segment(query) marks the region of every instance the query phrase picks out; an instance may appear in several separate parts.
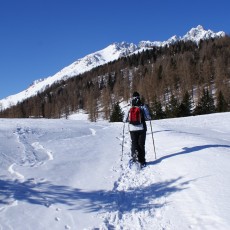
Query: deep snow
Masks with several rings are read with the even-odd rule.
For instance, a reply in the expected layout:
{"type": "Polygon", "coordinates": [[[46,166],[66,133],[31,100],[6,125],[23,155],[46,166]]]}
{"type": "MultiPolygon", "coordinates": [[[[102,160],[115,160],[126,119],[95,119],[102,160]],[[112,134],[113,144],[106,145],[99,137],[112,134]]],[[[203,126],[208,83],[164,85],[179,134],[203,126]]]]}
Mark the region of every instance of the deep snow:
{"type": "Polygon", "coordinates": [[[130,141],[127,124],[125,130],[123,159],[121,162],[122,123],[110,123],[103,121],[92,123],[88,122],[85,117],[73,116],[68,120],[24,119],[0,119],[0,229],[6,230],[10,229],[21,230],[31,229],[35,230],[58,229],[124,229],[183,230],[190,229],[225,230],[230,229],[230,131],[230,113],[222,113],[193,117],[161,120],[152,122],[157,158],[155,160],[151,131],[149,121],[146,144],[146,157],[149,165],[141,171],[134,167],[130,170],[128,163],[130,156],[130,141]]]}

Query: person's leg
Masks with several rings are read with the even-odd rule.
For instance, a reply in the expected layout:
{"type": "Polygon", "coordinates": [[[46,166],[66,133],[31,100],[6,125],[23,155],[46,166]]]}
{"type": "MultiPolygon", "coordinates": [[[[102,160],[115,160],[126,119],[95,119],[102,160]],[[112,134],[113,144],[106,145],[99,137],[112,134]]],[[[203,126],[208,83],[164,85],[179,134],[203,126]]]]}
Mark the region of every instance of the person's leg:
{"type": "Polygon", "coordinates": [[[132,131],[134,132],[130,132],[131,140],[131,154],[132,158],[136,158],[135,157],[137,151],[137,157],[139,154],[140,149],[139,146],[138,142],[139,140],[139,132],[137,131],[132,131]]]}
{"type": "Polygon", "coordinates": [[[138,155],[138,159],[140,163],[144,163],[146,162],[145,155],[145,145],[146,135],[146,131],[144,131],[140,132],[140,133],[138,141],[139,148],[140,150],[138,155]]]}

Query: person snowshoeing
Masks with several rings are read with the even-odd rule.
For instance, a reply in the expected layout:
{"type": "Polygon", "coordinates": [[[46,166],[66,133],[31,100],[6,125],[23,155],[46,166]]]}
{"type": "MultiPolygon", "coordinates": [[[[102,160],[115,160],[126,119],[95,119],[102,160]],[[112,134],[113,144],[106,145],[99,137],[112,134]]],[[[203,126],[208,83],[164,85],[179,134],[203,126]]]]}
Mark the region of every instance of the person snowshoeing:
{"type": "Polygon", "coordinates": [[[148,109],[146,105],[145,105],[141,102],[140,95],[138,92],[134,92],[132,96],[131,103],[131,107],[125,117],[125,118],[124,122],[128,122],[129,124],[129,128],[131,140],[131,151],[132,161],[135,162],[137,157],[138,162],[140,163],[141,167],[145,167],[146,165],[145,152],[145,144],[147,127],[145,121],[150,120],[151,120],[150,114],[148,109]]]}

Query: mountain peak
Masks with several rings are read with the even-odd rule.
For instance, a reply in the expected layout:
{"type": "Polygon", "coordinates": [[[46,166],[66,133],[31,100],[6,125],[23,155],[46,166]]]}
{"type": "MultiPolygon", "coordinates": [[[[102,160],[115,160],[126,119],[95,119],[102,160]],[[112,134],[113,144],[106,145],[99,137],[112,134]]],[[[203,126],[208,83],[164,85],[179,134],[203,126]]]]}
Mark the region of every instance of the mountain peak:
{"type": "Polygon", "coordinates": [[[38,92],[42,92],[47,87],[58,81],[76,76],[92,69],[99,66],[118,59],[118,58],[131,55],[137,52],[142,52],[143,50],[150,49],[154,46],[160,47],[172,44],[178,41],[192,41],[198,44],[200,40],[208,39],[218,37],[222,37],[226,34],[222,31],[216,33],[210,30],[205,30],[200,24],[196,27],[189,30],[183,37],[179,37],[175,35],[170,38],[166,41],[140,41],[138,45],[133,44],[135,43],[120,42],[122,43],[115,42],[103,49],[85,56],[77,60],[68,66],[64,68],[52,76],[35,81],[33,83],[29,88],[17,94],[13,95],[1,100],[0,101],[2,108],[7,108],[17,103],[37,94],[38,92]]]}
{"type": "Polygon", "coordinates": [[[181,40],[188,41],[192,41],[198,44],[201,41],[199,40],[204,40],[212,38],[225,36],[225,33],[222,31],[216,33],[211,30],[205,30],[203,26],[199,25],[197,27],[193,28],[183,36],[181,40]]]}

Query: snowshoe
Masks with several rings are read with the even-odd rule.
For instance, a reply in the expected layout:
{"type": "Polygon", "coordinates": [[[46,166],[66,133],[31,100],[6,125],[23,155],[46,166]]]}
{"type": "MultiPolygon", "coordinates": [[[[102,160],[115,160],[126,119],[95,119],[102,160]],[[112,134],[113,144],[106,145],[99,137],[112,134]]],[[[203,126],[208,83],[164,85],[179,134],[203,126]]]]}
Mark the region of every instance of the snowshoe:
{"type": "Polygon", "coordinates": [[[136,149],[134,153],[132,153],[132,157],[129,162],[129,166],[131,169],[134,164],[136,168],[140,169],[141,168],[140,164],[138,160],[138,153],[136,149]]]}
{"type": "Polygon", "coordinates": [[[147,165],[147,163],[145,162],[140,164],[141,169],[146,167],[147,165]]]}

